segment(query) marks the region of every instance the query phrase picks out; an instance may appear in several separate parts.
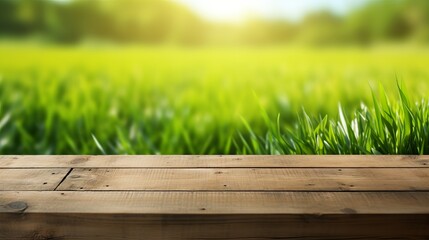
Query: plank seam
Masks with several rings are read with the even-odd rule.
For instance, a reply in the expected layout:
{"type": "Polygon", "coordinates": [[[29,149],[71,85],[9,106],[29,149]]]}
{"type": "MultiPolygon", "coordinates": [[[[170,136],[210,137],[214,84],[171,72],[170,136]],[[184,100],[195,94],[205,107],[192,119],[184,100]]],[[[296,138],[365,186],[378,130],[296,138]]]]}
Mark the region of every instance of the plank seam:
{"type": "MultiPolygon", "coordinates": [[[[143,192],[141,193],[148,192],[180,192],[186,193],[188,192],[193,193],[191,192],[211,193],[209,192],[218,193],[247,193],[245,192],[252,193],[301,193],[299,192],[306,193],[378,193],[376,192],[385,193],[429,193],[429,190],[70,190],[66,189],[62,190],[56,190],[54,191],[61,192],[82,192],[80,193],[89,192],[143,192]]],[[[17,192],[33,192],[36,190],[20,190],[17,192]]],[[[53,192],[50,190],[39,190],[35,192],[53,192]]],[[[15,192],[10,190],[0,190],[0,193],[5,192],[15,192]]]]}
{"type": "MultiPolygon", "coordinates": [[[[82,166],[83,167],[77,166],[73,166],[72,169],[424,169],[429,168],[429,166],[427,167],[413,166],[415,167],[347,167],[349,166],[343,167],[342,166],[336,167],[293,167],[295,166],[289,167],[259,167],[261,166],[253,167],[251,166],[247,167],[134,167],[130,166],[124,167],[104,167],[82,166]]],[[[71,167],[63,167],[58,167],[0,167],[0,170],[15,169],[35,169],[33,170],[42,169],[53,169],[51,168],[60,169],[68,169],[71,167]]]]}
{"type": "Polygon", "coordinates": [[[70,168],[69,170],[58,184],[54,189],[53,191],[57,191],[57,190],[62,183],[63,183],[73,170],[75,168],[70,168]]]}

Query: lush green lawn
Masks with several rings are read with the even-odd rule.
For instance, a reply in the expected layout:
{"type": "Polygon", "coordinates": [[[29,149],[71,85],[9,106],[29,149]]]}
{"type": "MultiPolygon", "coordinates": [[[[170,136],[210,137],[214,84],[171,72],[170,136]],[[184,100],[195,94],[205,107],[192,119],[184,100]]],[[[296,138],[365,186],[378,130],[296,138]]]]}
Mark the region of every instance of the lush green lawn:
{"type": "Polygon", "coordinates": [[[260,49],[206,48],[181,49],[164,47],[89,48],[40,47],[1,45],[0,53],[0,154],[99,154],[104,153],[153,154],[157,153],[170,154],[299,153],[428,153],[428,102],[420,102],[429,93],[429,50],[380,48],[368,49],[298,49],[277,47],[260,49]],[[408,110],[399,97],[396,79],[402,84],[409,101],[408,110]],[[379,82],[384,86],[392,106],[387,106],[379,95],[379,82]],[[383,110],[377,112],[373,105],[371,86],[376,94],[376,101],[383,110]],[[339,114],[338,106],[340,102],[344,112],[344,122],[339,114]],[[304,107],[307,114],[316,120],[309,121],[302,112],[304,107]],[[368,105],[369,111],[361,110],[359,115],[361,104],[368,105]]]}

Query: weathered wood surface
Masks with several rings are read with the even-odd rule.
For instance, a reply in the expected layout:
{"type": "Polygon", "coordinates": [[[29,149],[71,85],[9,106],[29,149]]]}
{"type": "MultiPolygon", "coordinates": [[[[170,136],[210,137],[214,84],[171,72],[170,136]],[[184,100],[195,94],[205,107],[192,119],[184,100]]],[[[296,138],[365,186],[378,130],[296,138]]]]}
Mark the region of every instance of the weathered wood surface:
{"type": "Polygon", "coordinates": [[[54,190],[59,184],[66,175],[68,173],[68,169],[58,169],[52,168],[54,169],[0,169],[0,191],[9,190],[21,191],[24,190],[31,190],[35,191],[40,190],[54,190]]]}
{"type": "Polygon", "coordinates": [[[266,214],[259,215],[237,214],[215,215],[172,215],[132,214],[119,214],[115,215],[107,214],[35,214],[26,214],[25,219],[18,214],[13,214],[0,216],[1,223],[0,239],[40,239],[44,240],[59,239],[99,239],[108,240],[131,239],[135,240],[170,239],[245,239],[249,240],[260,239],[322,239],[326,240],[339,239],[366,239],[370,240],[377,239],[428,239],[428,215],[416,215],[412,214],[400,215],[349,215],[345,214],[337,215],[314,216],[266,214]]]}
{"type": "Polygon", "coordinates": [[[93,192],[65,191],[35,192],[29,191],[0,191],[0,198],[3,204],[17,201],[26,202],[29,207],[25,213],[78,213],[101,214],[134,214],[138,213],[159,214],[286,214],[311,215],[342,214],[429,214],[429,192],[172,192],[166,191],[154,192],[134,191],[130,192],[124,191],[93,192]]]}
{"type": "Polygon", "coordinates": [[[231,169],[116,169],[74,169],[70,175],[60,186],[58,190],[150,190],[183,191],[311,191],[418,191],[429,190],[429,168],[417,168],[351,169],[323,168],[289,169],[285,168],[267,169],[247,168],[231,169]]]}
{"type": "Polygon", "coordinates": [[[0,156],[0,239],[319,239],[429,239],[429,156],[0,156]]]}
{"type": "Polygon", "coordinates": [[[416,215],[412,214],[402,215],[349,215],[345,214],[337,215],[314,216],[266,214],[258,215],[229,214],[225,215],[172,215],[132,214],[119,214],[115,215],[107,214],[35,214],[26,214],[25,219],[18,214],[11,214],[7,216],[0,216],[1,223],[0,239],[40,239],[44,240],[57,239],[99,239],[108,240],[131,239],[135,240],[170,239],[245,239],[249,240],[260,239],[322,239],[326,240],[339,239],[381,239],[428,239],[428,215],[416,215]]]}
{"type": "Polygon", "coordinates": [[[158,156],[148,155],[124,155],[90,156],[62,155],[39,155],[37,156],[0,156],[0,168],[50,168],[54,166],[58,168],[162,168],[345,168],[349,167],[356,168],[384,168],[393,167],[398,168],[402,167],[425,168],[429,168],[429,156],[398,156],[392,155],[366,156],[344,155],[325,155],[321,156],[295,155],[278,156],[274,155],[226,155],[222,156],[212,155],[162,155],[158,156]]]}

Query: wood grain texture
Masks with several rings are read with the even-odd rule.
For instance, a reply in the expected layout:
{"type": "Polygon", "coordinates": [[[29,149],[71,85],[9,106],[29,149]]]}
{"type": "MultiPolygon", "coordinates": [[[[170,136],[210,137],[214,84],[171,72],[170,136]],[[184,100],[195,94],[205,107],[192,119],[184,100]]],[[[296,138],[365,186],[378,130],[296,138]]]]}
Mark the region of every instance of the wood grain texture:
{"type": "Polygon", "coordinates": [[[58,186],[61,181],[66,175],[70,169],[58,169],[52,168],[54,169],[0,169],[0,191],[11,190],[17,191],[28,190],[54,190],[58,186]]]}
{"type": "Polygon", "coordinates": [[[41,155],[35,156],[0,156],[0,168],[50,168],[54,167],[75,168],[231,168],[247,167],[250,168],[269,168],[284,167],[293,168],[316,167],[321,168],[325,167],[342,168],[350,167],[355,168],[367,168],[404,167],[429,168],[429,156],[360,156],[350,155],[316,156],[306,155],[302,156],[298,155],[280,156],[248,155],[220,156],[214,155],[210,156],[188,155],[164,155],[160,156],[146,155],[140,155],[130,156],[126,155],[100,156],[53,155],[45,156],[41,155]]]}
{"type": "Polygon", "coordinates": [[[429,156],[0,156],[0,239],[162,239],[347,239],[429,239],[429,156]]]}
{"type": "Polygon", "coordinates": [[[266,169],[243,169],[238,169],[74,169],[71,173],[59,187],[58,190],[102,190],[106,191],[115,190],[154,190],[185,191],[418,191],[429,190],[429,169],[423,168],[415,168],[353,169],[349,168],[343,169],[328,169],[320,168],[316,169],[298,168],[288,169],[284,168],[266,169]]]}
{"type": "MultiPolygon", "coordinates": [[[[81,192],[77,191],[55,192],[26,191],[22,192],[10,191],[2,191],[0,195],[0,206],[5,206],[14,202],[23,202],[27,204],[26,213],[65,213],[116,214],[199,214],[203,215],[220,214],[290,214],[307,215],[346,214],[429,214],[429,192],[295,192],[113,192],[81,192]]],[[[0,207],[0,213],[7,212],[4,207],[0,207]]]]}
{"type": "Polygon", "coordinates": [[[28,207],[22,211],[13,213],[0,209],[0,239],[217,239],[427,239],[429,235],[429,193],[385,193],[351,192],[322,193],[294,192],[284,193],[172,192],[0,192],[0,206],[5,206],[17,201],[25,203],[28,207]]]}
{"type": "Polygon", "coordinates": [[[130,239],[134,240],[183,239],[207,240],[240,239],[254,240],[259,239],[300,239],[333,240],[346,239],[350,240],[375,239],[381,240],[392,239],[429,239],[429,215],[411,215],[407,214],[397,215],[326,215],[328,216],[267,214],[261,215],[230,215],[154,215],[128,214],[73,214],[28,213],[30,214],[0,214],[0,239],[6,239],[10,240],[19,239],[45,240],[50,239],[109,240],[130,239]]]}

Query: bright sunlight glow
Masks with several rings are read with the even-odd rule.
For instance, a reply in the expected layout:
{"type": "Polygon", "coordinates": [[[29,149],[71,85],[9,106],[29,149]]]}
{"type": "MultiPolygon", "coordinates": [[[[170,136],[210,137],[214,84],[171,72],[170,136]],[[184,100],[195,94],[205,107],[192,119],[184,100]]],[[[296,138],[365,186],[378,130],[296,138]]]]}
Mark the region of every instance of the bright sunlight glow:
{"type": "Polygon", "coordinates": [[[218,0],[175,0],[186,5],[208,20],[217,21],[236,22],[241,21],[250,16],[260,16],[266,18],[285,18],[291,20],[300,20],[303,16],[309,12],[322,9],[326,9],[338,14],[343,14],[355,7],[363,4],[368,0],[298,0],[218,0]]]}

